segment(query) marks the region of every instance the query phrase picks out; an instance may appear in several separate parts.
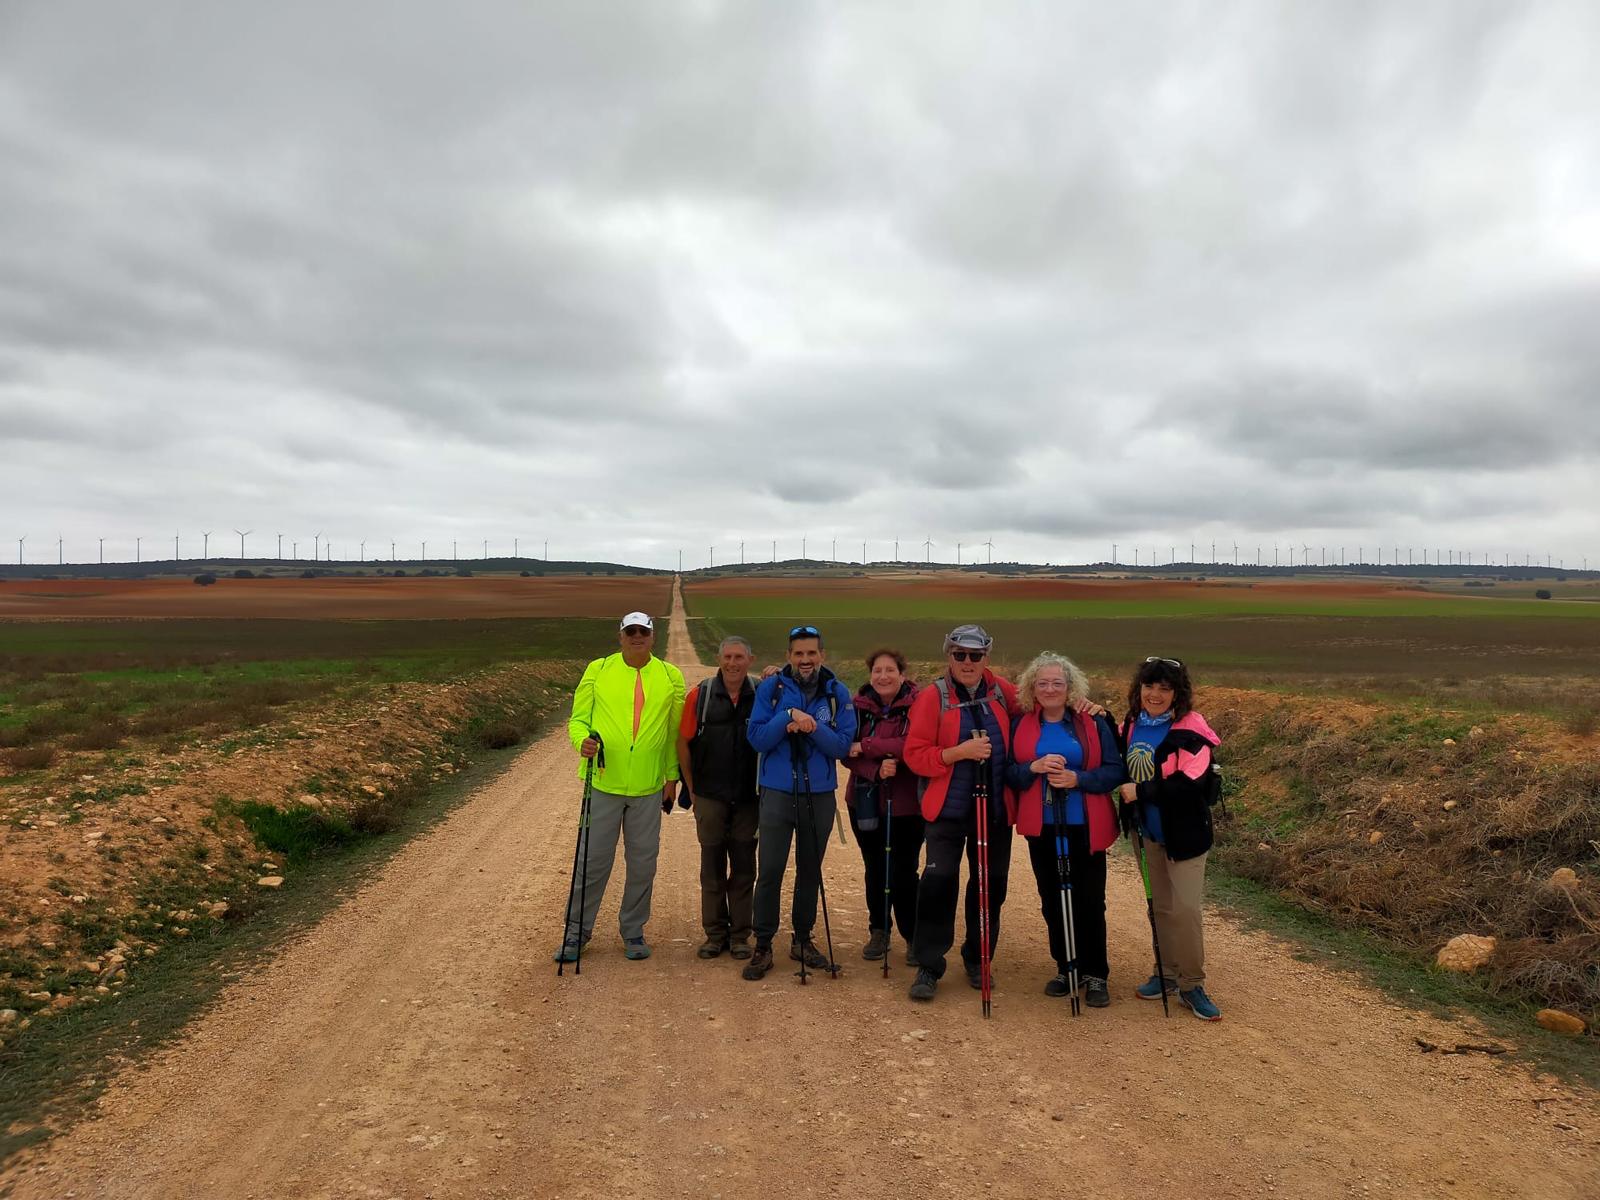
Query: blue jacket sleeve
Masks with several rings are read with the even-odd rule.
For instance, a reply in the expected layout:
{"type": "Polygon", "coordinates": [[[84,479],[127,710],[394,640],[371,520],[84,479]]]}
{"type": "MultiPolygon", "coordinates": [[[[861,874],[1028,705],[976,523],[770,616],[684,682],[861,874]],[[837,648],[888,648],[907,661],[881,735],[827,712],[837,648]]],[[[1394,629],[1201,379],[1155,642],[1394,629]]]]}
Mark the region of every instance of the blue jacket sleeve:
{"type": "Polygon", "coordinates": [[[752,713],[747,724],[747,739],[756,750],[767,754],[781,744],[787,735],[788,716],[787,709],[777,702],[777,694],[782,686],[777,675],[763,681],[757,688],[752,713]]]}
{"type": "Polygon", "coordinates": [[[817,728],[810,736],[816,746],[828,757],[838,760],[847,757],[857,729],[857,720],[851,697],[839,682],[835,680],[830,682],[839,704],[834,726],[828,724],[824,707],[827,703],[826,697],[819,697],[817,705],[817,728]]]}
{"type": "Polygon", "coordinates": [[[1079,790],[1091,794],[1107,793],[1126,780],[1126,768],[1115,733],[1103,717],[1096,717],[1095,722],[1100,741],[1101,755],[1101,764],[1098,768],[1078,773],[1079,790]]]}

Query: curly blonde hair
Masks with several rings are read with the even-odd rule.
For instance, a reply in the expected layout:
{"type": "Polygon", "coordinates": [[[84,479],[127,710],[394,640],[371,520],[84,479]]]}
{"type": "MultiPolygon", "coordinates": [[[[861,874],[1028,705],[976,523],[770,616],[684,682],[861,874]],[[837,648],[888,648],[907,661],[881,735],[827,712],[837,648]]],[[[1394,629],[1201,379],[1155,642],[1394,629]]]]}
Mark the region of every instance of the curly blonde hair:
{"type": "Polygon", "coordinates": [[[1020,676],[1017,686],[1019,704],[1023,711],[1032,711],[1035,706],[1035,681],[1040,670],[1049,666],[1061,667],[1067,683],[1069,705],[1078,699],[1087,699],[1089,687],[1085,674],[1072,660],[1051,651],[1045,651],[1038,654],[1029,664],[1020,676]]]}

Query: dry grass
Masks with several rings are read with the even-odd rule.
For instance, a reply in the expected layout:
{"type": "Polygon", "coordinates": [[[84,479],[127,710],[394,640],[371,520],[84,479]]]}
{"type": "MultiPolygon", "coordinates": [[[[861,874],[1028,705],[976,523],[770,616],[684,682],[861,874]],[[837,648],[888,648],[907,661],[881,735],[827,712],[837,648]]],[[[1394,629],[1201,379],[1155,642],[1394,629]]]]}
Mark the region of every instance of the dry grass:
{"type": "Polygon", "coordinates": [[[1245,775],[1282,780],[1282,800],[1251,786],[1239,804],[1242,820],[1217,851],[1222,865],[1342,922],[1367,927],[1426,954],[1463,931],[1496,936],[1499,948],[1489,967],[1493,987],[1600,1019],[1600,765],[1587,758],[1564,760],[1541,756],[1514,729],[1498,725],[1463,732],[1425,717],[1414,723],[1380,722],[1348,729],[1320,729],[1316,713],[1285,704],[1238,738],[1228,758],[1245,775]],[[1562,866],[1576,871],[1577,885],[1566,889],[1549,881],[1562,866]]]}

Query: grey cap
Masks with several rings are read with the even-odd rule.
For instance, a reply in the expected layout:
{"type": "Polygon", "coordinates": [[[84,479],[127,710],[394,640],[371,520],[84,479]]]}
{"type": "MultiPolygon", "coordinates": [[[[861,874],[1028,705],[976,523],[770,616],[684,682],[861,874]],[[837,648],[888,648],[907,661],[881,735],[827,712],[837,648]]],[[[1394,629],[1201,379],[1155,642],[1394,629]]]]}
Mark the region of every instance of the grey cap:
{"type": "Polygon", "coordinates": [[[993,640],[981,626],[976,624],[965,624],[955,628],[947,634],[944,643],[944,652],[948,653],[952,649],[967,649],[988,650],[992,645],[993,640]]]}

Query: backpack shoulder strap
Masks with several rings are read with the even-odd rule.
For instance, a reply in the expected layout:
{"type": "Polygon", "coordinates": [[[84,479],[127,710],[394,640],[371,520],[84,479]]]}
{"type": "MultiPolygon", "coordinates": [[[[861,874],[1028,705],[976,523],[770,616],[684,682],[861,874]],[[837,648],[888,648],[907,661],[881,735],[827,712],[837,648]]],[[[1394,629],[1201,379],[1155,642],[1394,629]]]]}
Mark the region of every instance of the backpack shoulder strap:
{"type": "Polygon", "coordinates": [[[939,705],[941,713],[948,710],[952,707],[950,696],[950,689],[948,679],[942,675],[934,680],[934,686],[939,697],[939,705]]]}

